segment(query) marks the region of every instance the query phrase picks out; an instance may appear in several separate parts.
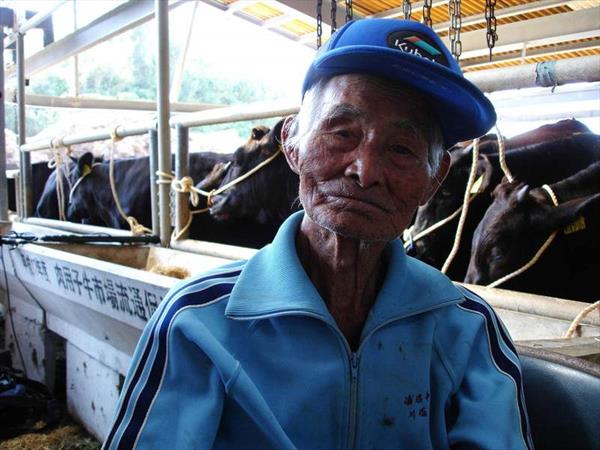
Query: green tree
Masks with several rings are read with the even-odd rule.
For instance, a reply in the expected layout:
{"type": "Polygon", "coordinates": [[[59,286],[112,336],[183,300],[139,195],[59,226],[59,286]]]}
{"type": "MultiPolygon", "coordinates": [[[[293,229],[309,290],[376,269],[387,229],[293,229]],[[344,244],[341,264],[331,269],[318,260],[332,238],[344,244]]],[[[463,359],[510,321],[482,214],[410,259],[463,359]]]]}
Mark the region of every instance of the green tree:
{"type": "Polygon", "coordinates": [[[49,75],[42,78],[35,78],[31,80],[31,84],[29,88],[30,93],[39,95],[60,96],[68,93],[69,87],[68,81],[61,77],[54,75],[49,75]]]}
{"type": "Polygon", "coordinates": [[[127,81],[107,67],[97,66],[89,72],[81,85],[80,90],[81,94],[88,94],[90,93],[99,94],[103,96],[115,97],[124,90],[127,90],[127,81]]]}

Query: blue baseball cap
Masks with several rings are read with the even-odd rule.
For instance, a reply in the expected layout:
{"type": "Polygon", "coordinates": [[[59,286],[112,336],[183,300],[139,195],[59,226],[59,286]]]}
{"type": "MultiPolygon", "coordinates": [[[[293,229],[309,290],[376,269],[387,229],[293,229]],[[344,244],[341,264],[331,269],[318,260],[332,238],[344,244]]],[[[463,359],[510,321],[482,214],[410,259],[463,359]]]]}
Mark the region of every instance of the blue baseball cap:
{"type": "Polygon", "coordinates": [[[449,148],[458,142],[473,139],[486,133],[496,123],[496,114],[492,104],[477,87],[465,78],[457,62],[438,36],[432,29],[416,21],[392,19],[373,19],[351,20],[332,35],[328,42],[319,49],[305,77],[302,89],[302,98],[310,87],[322,78],[351,73],[363,73],[379,76],[403,83],[419,91],[431,99],[431,108],[439,119],[445,147],[449,148]]]}

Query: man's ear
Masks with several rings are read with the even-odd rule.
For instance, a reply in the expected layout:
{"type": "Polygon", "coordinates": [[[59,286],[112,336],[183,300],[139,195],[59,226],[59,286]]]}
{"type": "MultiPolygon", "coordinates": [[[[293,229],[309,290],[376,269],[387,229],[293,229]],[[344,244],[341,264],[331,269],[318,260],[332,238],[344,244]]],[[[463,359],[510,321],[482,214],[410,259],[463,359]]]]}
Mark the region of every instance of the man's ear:
{"type": "Polygon", "coordinates": [[[281,143],[283,152],[290,168],[294,173],[299,174],[298,167],[298,149],[288,141],[291,134],[291,127],[294,126],[294,121],[297,115],[291,115],[285,118],[282,128],[281,126],[281,143]]]}
{"type": "Polygon", "coordinates": [[[425,204],[431,199],[443,182],[447,175],[450,167],[451,157],[448,151],[444,150],[442,159],[436,172],[437,173],[432,174],[429,186],[425,192],[424,192],[420,202],[420,206],[425,204]]]}

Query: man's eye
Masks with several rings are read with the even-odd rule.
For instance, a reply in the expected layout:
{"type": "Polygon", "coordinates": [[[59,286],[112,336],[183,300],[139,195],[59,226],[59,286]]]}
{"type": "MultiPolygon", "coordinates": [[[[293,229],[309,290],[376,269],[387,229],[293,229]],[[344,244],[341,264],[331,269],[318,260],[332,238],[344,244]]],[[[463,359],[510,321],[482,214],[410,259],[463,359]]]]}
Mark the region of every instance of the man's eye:
{"type": "Polygon", "coordinates": [[[408,147],[401,145],[393,145],[390,150],[394,153],[401,155],[413,155],[413,153],[408,147]]]}
{"type": "Polygon", "coordinates": [[[334,133],[337,137],[344,138],[346,139],[352,137],[352,136],[351,132],[345,129],[339,129],[341,130],[336,130],[334,133]]]}

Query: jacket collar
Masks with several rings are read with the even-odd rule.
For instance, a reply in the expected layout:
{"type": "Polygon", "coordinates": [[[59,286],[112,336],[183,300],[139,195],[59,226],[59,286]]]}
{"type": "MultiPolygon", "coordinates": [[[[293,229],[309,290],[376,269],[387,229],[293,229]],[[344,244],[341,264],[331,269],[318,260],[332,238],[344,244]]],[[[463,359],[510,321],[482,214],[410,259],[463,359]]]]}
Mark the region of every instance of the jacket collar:
{"type": "MultiPolygon", "coordinates": [[[[272,244],[263,248],[247,262],[232,291],[225,312],[228,317],[239,319],[251,319],[264,318],[284,314],[315,315],[330,323],[335,324],[324,302],[302,266],[296,251],[295,238],[304,214],[301,211],[289,217],[280,228],[272,244]]],[[[417,260],[406,256],[402,242],[398,239],[389,243],[386,249],[388,260],[388,270],[381,289],[363,330],[363,335],[378,325],[396,318],[405,317],[461,300],[463,296],[450,280],[438,271],[417,260]]]]}

